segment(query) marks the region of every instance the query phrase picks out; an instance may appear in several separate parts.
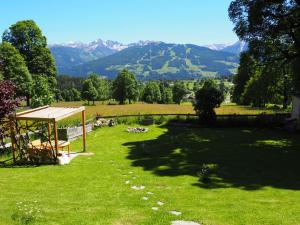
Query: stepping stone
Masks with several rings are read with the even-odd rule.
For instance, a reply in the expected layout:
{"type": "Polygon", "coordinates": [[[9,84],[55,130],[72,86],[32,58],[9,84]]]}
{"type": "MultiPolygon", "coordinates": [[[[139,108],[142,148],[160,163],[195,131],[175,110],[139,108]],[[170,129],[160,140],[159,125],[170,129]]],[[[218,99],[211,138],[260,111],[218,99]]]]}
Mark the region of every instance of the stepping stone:
{"type": "Polygon", "coordinates": [[[131,182],[128,180],[124,182],[126,183],[124,184],[129,184],[131,182]]]}
{"type": "Polygon", "coordinates": [[[164,205],[164,203],[160,201],[159,201],[156,203],[160,206],[164,205]]]}
{"type": "Polygon", "coordinates": [[[177,220],[179,221],[172,221],[171,225],[201,225],[201,224],[191,221],[181,221],[177,220]]]}
{"type": "Polygon", "coordinates": [[[137,185],[130,187],[135,190],[141,190],[145,189],[145,186],[140,185],[142,186],[135,186],[137,185]]]}
{"type": "Polygon", "coordinates": [[[149,192],[146,193],[149,195],[153,195],[155,193],[149,192]]]}
{"type": "Polygon", "coordinates": [[[158,209],[158,207],[152,207],[152,210],[157,211],[158,209]]]}
{"type": "Polygon", "coordinates": [[[146,200],[150,199],[149,198],[145,196],[141,199],[146,200]]]}
{"type": "Polygon", "coordinates": [[[169,213],[177,216],[180,216],[182,213],[178,211],[172,210],[173,211],[169,211],[169,213]]]}

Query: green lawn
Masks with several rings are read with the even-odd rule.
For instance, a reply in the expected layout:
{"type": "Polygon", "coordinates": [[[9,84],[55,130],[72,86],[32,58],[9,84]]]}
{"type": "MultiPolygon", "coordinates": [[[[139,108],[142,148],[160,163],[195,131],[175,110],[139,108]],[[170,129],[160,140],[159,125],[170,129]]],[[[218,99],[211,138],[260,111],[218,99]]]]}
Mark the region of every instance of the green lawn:
{"type": "MultiPolygon", "coordinates": [[[[169,225],[172,220],[185,220],[194,221],[207,225],[242,225],[246,224],[269,225],[300,225],[300,139],[298,134],[293,135],[277,130],[243,129],[199,129],[151,126],[149,132],[144,134],[130,134],[125,132],[126,126],[122,125],[112,128],[102,128],[88,135],[88,151],[95,152],[95,156],[80,156],[67,166],[48,166],[17,168],[0,168],[0,225],[14,224],[11,215],[27,216],[23,208],[35,206],[33,210],[37,217],[34,224],[69,224],[138,225],[169,225]],[[199,177],[203,163],[209,167],[210,182],[202,182],[199,177]],[[145,190],[132,190],[133,185],[145,185],[145,190]],[[170,215],[170,209],[182,212],[181,216],[170,215]],[[158,206],[157,201],[163,202],[164,206],[158,206]],[[158,207],[157,211],[151,210],[154,206],[158,207]],[[20,213],[17,205],[22,205],[20,213]],[[143,200],[147,195],[149,200],[143,200]],[[146,193],[151,191],[153,195],[146,193]],[[124,183],[130,181],[129,185],[124,183]]],[[[80,150],[81,139],[72,142],[72,149],[80,150]]]]}

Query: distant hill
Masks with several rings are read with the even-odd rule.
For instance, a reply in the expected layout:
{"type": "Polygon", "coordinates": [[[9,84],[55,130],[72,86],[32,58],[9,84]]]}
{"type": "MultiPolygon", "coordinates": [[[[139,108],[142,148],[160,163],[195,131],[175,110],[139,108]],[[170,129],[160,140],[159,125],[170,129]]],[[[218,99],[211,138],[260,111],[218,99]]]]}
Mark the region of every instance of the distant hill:
{"type": "Polygon", "coordinates": [[[89,43],[76,42],[72,42],[64,44],[60,44],[48,45],[54,57],[56,62],[57,68],[60,74],[68,74],[72,68],[81,64],[111,55],[115,53],[123,50],[129,47],[138,46],[142,46],[151,43],[151,41],[139,41],[139,42],[126,45],[119,42],[110,40],[104,41],[101,39],[99,39],[89,43]]]}
{"type": "MultiPolygon", "coordinates": [[[[208,48],[194,45],[167,44],[162,42],[150,42],[142,45],[133,45],[111,55],[88,62],[84,62],[79,65],[64,70],[65,75],[66,74],[78,76],[83,76],[93,72],[112,78],[116,76],[119,70],[126,68],[136,73],[139,79],[145,79],[149,80],[158,79],[189,79],[212,76],[223,76],[233,74],[238,66],[239,59],[236,54],[212,50],[208,48]]],[[[55,56],[57,62],[57,56],[55,56]]]]}

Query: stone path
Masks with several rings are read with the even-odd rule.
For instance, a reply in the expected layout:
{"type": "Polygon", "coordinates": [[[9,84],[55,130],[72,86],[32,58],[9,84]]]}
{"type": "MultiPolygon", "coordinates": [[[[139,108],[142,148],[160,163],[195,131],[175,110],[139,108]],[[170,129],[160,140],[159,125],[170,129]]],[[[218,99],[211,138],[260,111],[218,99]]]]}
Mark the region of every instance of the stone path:
{"type": "MultiPolygon", "coordinates": [[[[137,178],[134,174],[134,172],[133,171],[129,171],[127,174],[123,173],[122,176],[127,177],[127,180],[124,181],[124,184],[127,185],[134,183],[137,178]],[[131,176],[131,180],[130,178],[131,176]]],[[[172,221],[171,225],[201,225],[201,224],[191,221],[175,220],[177,221],[172,221]]],[[[160,207],[162,207],[166,204],[162,201],[157,201],[156,204],[158,206],[153,206],[150,208],[154,211],[156,211],[160,210],[160,207]]],[[[129,187],[132,188],[130,189],[137,191],[143,191],[146,187],[143,185],[133,185],[129,187]]],[[[141,200],[146,201],[151,200],[149,196],[155,195],[154,194],[154,193],[149,191],[144,194],[146,195],[142,197],[141,200]]],[[[182,212],[174,210],[170,211],[167,212],[175,216],[181,216],[182,214],[182,212]]],[[[114,160],[110,160],[111,165],[115,167],[116,166],[114,160]]],[[[121,170],[119,166],[117,169],[120,170],[121,170]]]]}

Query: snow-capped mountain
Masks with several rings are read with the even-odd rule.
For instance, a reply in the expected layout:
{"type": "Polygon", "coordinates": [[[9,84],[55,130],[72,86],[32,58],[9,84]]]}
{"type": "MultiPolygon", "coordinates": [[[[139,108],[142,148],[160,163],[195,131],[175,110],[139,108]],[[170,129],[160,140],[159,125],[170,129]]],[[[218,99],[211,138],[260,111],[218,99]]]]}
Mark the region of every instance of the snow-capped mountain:
{"type": "MultiPolygon", "coordinates": [[[[233,44],[214,44],[201,47],[196,45],[168,44],[162,42],[148,41],[140,41],[128,44],[124,44],[117,41],[99,39],[89,43],[77,42],[71,42],[62,44],[50,45],[49,47],[55,59],[57,68],[60,74],[72,74],[71,72],[77,75],[81,73],[85,74],[94,68],[94,72],[104,72],[111,69],[115,66],[121,65],[120,63],[135,57],[140,62],[144,61],[144,58],[139,58],[140,54],[148,55],[147,51],[148,49],[151,53],[149,57],[152,57],[152,52],[158,49],[163,50],[160,52],[166,52],[165,47],[168,46],[177,50],[179,55],[180,51],[176,48],[185,48],[185,46],[190,46],[195,51],[199,51],[201,56],[203,56],[203,51],[211,54],[215,54],[216,57],[209,60],[217,60],[219,56],[222,61],[227,61],[234,65],[231,69],[236,68],[237,58],[241,52],[246,50],[248,46],[245,42],[239,41],[233,44]],[[99,65],[95,66],[95,62],[100,63],[104,63],[111,66],[104,69],[99,65]],[[110,63],[113,61],[119,64],[117,65],[110,63]],[[81,70],[76,72],[74,68],[81,70]]],[[[210,71],[218,71],[219,74],[230,74],[229,70],[222,65],[215,65],[210,71]]],[[[174,57],[167,63],[176,65],[175,68],[184,68],[186,61],[182,59],[182,64],[178,63],[178,57],[174,61],[174,57]]],[[[165,58],[163,58],[157,65],[152,62],[151,67],[153,67],[151,71],[147,71],[144,73],[150,72],[154,73],[154,67],[157,66],[161,68],[161,64],[165,58]]],[[[208,60],[208,55],[202,58],[203,62],[198,62],[200,66],[208,60]]],[[[128,65],[134,65],[139,69],[140,63],[135,64],[131,61],[128,61],[128,65]]],[[[153,57],[157,60],[160,55],[153,57]]],[[[145,62],[145,69],[148,65],[145,62]]],[[[167,65],[165,61],[162,65],[167,65]]],[[[188,71],[189,67],[184,70],[188,71]]],[[[192,55],[196,55],[194,51],[192,55]]],[[[180,74],[184,72],[180,70],[180,74]]],[[[185,76],[192,76],[191,74],[185,76]]]]}
{"type": "Polygon", "coordinates": [[[237,41],[236,43],[230,44],[215,44],[203,46],[209,48],[213,50],[228,52],[231,53],[240,55],[239,54],[242,52],[247,50],[248,48],[248,44],[246,42],[242,41],[237,41]]]}
{"type": "Polygon", "coordinates": [[[101,49],[106,48],[116,52],[123,50],[129,47],[138,46],[144,46],[153,43],[155,43],[155,41],[148,41],[150,40],[143,41],[141,40],[135,43],[125,44],[123,44],[117,41],[107,40],[98,39],[89,43],[85,43],[76,41],[74,43],[74,41],[67,43],[49,45],[49,49],[54,48],[60,47],[73,48],[81,49],[88,52],[92,52],[98,49],[101,49]]]}
{"type": "Polygon", "coordinates": [[[212,50],[216,50],[219,51],[227,47],[232,45],[232,43],[227,43],[229,44],[213,44],[202,46],[205,47],[206,47],[212,50]]]}
{"type": "Polygon", "coordinates": [[[49,45],[49,47],[55,59],[58,70],[63,73],[73,67],[84,63],[105,57],[121,51],[130,47],[139,46],[143,46],[156,42],[152,41],[139,41],[135,43],[127,44],[123,44],[117,41],[107,40],[98,39],[89,43],[77,42],[72,42],[59,44],[49,45]]]}

